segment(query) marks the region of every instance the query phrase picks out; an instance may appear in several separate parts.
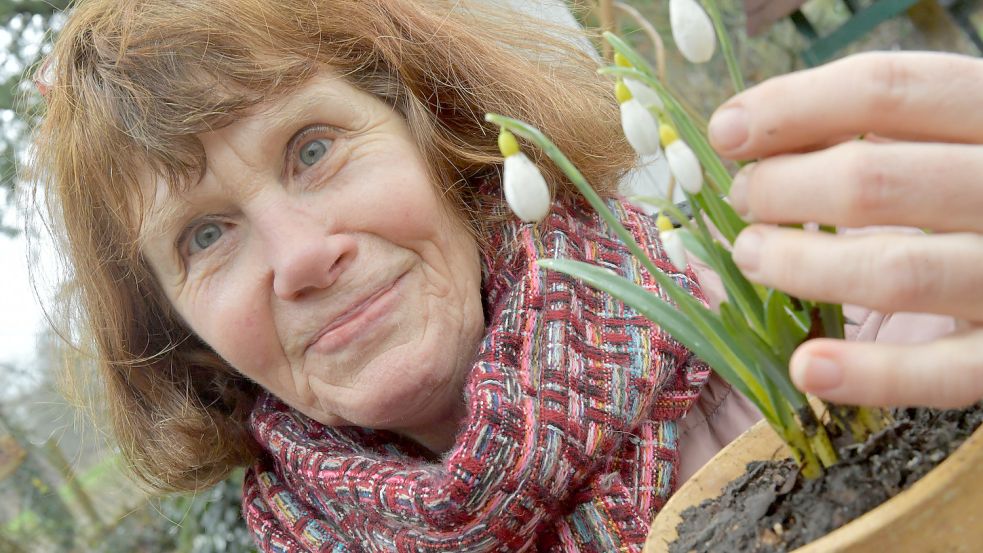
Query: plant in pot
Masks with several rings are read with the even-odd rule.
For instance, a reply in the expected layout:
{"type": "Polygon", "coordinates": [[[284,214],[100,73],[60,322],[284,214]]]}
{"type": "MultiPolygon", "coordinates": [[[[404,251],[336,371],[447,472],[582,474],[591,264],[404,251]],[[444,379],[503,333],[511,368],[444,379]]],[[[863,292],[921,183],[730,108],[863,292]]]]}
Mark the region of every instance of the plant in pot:
{"type": "MultiPolygon", "coordinates": [[[[751,283],[739,272],[728,248],[747,224],[726,201],[732,177],[698,126],[638,53],[610,32],[604,36],[615,50],[615,64],[598,72],[615,77],[626,137],[641,155],[663,151],[676,184],[683,190],[694,215],[689,219],[669,199],[643,198],[662,209],[657,223],[663,245],[676,269],[686,269],[686,251],[717,271],[728,297],[714,312],[656,267],[574,166],[547,137],[526,123],[490,113],[486,120],[501,127],[500,146],[506,159],[505,194],[515,212],[532,221],[550,199],[541,178],[535,179],[535,167],[521,155],[515,134],[541,149],[565,174],[662,287],[668,301],[601,267],[563,259],[540,260],[542,268],[567,273],[611,294],[653,321],[702,358],[720,376],[757,406],[765,419],[725,449],[676,493],[654,522],[646,550],[699,551],[790,550],[812,541],[801,551],[869,551],[878,546],[890,551],[969,551],[983,541],[983,521],[977,512],[983,503],[983,435],[980,430],[964,441],[982,419],[979,406],[961,411],[902,410],[894,411],[833,404],[807,397],[793,385],[787,367],[793,351],[805,340],[818,337],[843,338],[845,321],[842,306],[811,301],[751,283]],[[682,510],[715,496],[733,479],[721,498],[690,513],[689,531],[677,526],[682,510]],[[907,488],[931,469],[930,474],[909,489],[862,517],[863,513],[907,488]],[[964,443],[948,460],[932,469],[959,444],[964,443]]],[[[686,58],[699,63],[711,58],[717,36],[736,90],[744,89],[741,76],[715,2],[707,2],[709,17],[695,0],[672,0],[671,16],[676,42],[686,58]]],[[[836,232],[835,228],[819,227],[817,232],[836,232]]]]}

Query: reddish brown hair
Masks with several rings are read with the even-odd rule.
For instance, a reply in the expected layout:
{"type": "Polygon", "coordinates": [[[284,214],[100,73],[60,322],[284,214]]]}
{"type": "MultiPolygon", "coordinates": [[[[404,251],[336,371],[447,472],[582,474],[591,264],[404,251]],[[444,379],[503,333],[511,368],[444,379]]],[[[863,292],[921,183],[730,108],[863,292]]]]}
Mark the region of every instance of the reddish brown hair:
{"type": "MultiPolygon", "coordinates": [[[[83,0],[75,6],[53,49],[54,81],[47,95],[47,111],[37,134],[38,155],[34,178],[44,182],[63,234],[81,326],[91,338],[115,436],[137,475],[159,490],[193,490],[212,484],[254,455],[245,424],[256,386],[237,374],[177,320],[141,256],[136,240],[145,206],[139,183],[158,175],[177,188],[193,184],[206,164],[197,134],[229,124],[250,108],[291,91],[322,66],[329,66],[355,85],[384,99],[404,115],[425,157],[434,180],[451,207],[478,232],[495,214],[478,208],[477,182],[497,177],[501,160],[496,147],[497,131],[482,120],[487,111],[524,119],[547,133],[601,191],[609,192],[634,159],[620,132],[617,109],[607,83],[594,75],[596,61],[566,38],[543,34],[546,25],[484,6],[484,2],[427,0],[83,0]]],[[[550,184],[561,197],[573,191],[553,165],[539,161],[550,184]]]]}

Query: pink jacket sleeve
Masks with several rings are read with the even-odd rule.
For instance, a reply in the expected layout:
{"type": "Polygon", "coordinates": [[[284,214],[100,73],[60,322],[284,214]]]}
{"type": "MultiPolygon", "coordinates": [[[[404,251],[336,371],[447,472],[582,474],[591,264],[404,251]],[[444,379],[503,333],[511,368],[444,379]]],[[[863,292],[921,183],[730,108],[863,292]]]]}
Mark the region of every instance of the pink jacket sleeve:
{"type": "MultiPolygon", "coordinates": [[[[682,483],[691,476],[717,452],[760,418],[760,413],[749,401],[714,374],[698,400],[679,425],[680,470],[677,482],[682,483]]],[[[844,313],[849,322],[846,328],[847,339],[853,340],[898,343],[913,343],[931,340],[955,330],[955,322],[951,317],[923,314],[903,313],[883,314],[855,306],[844,306],[844,313]]],[[[719,278],[708,266],[691,257],[691,264],[712,307],[716,308],[726,296],[719,278]]]]}

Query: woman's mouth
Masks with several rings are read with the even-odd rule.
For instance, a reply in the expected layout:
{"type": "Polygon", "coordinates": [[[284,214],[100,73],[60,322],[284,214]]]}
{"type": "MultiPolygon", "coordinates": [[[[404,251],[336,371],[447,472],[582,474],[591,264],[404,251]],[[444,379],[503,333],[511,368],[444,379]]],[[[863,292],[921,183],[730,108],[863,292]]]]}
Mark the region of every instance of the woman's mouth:
{"type": "Polygon", "coordinates": [[[374,329],[378,327],[393,310],[399,298],[399,289],[405,273],[389,284],[381,288],[365,299],[353,305],[321,331],[314,337],[307,349],[322,354],[329,354],[349,345],[360,338],[367,337],[374,329]]]}

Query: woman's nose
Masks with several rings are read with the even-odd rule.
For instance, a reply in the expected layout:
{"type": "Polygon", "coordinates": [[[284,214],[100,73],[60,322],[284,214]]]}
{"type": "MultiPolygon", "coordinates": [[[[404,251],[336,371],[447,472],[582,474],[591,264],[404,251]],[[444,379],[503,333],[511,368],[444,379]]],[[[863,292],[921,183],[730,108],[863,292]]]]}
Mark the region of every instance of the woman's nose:
{"type": "Polygon", "coordinates": [[[331,287],[345,271],[355,257],[357,246],[355,239],[347,234],[332,232],[328,225],[304,214],[284,213],[268,222],[274,227],[264,232],[267,254],[273,273],[273,289],[276,296],[285,300],[295,300],[331,287]]]}

